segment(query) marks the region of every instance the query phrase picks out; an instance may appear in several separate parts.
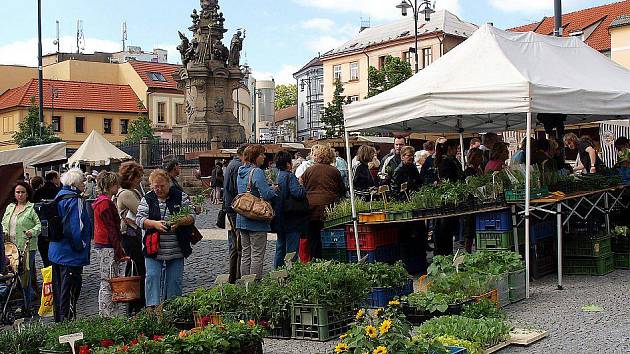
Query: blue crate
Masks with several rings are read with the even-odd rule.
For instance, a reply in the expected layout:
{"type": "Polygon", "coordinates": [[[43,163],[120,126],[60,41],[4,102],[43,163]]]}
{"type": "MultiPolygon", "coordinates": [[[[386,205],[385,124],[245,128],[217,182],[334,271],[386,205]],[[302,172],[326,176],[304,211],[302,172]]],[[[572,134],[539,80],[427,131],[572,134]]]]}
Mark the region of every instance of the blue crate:
{"type": "Polygon", "coordinates": [[[512,218],[510,212],[488,212],[476,216],[476,231],[508,231],[512,229],[512,218]]]}
{"type": "Polygon", "coordinates": [[[532,229],[531,236],[531,242],[535,244],[538,240],[542,240],[556,235],[557,231],[556,227],[558,222],[555,220],[549,220],[547,221],[542,221],[534,224],[532,229]]]}
{"type": "Polygon", "coordinates": [[[409,281],[401,288],[374,288],[368,295],[367,303],[367,307],[372,308],[377,308],[386,307],[393,298],[397,296],[402,296],[410,294],[413,292],[413,282],[410,278],[409,281]]]}
{"type": "Polygon", "coordinates": [[[446,346],[447,350],[449,350],[449,354],[467,354],[467,350],[466,348],[451,346],[446,346]]]}
{"type": "Polygon", "coordinates": [[[321,231],[321,238],[322,248],[333,249],[346,249],[346,231],[345,227],[338,229],[329,229],[321,231]]]}
{"type": "MultiPolygon", "coordinates": [[[[361,251],[361,255],[363,258],[366,254],[367,256],[366,262],[370,263],[380,262],[387,263],[393,263],[400,260],[400,248],[398,244],[392,245],[382,246],[373,251],[361,251]]],[[[356,263],[357,261],[357,255],[356,251],[348,251],[348,261],[356,263]]]]}

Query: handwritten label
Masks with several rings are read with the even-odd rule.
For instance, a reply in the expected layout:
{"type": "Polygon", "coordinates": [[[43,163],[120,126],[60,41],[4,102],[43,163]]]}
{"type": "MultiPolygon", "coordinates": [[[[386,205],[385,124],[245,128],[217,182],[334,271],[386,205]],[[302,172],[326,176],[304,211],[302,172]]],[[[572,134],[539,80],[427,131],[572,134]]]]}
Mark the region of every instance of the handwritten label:
{"type": "Polygon", "coordinates": [[[71,334],[60,336],[59,337],[59,343],[61,344],[68,343],[70,346],[73,354],[75,353],[75,342],[83,339],[84,337],[82,332],[71,334]]]}
{"type": "Polygon", "coordinates": [[[214,285],[220,285],[227,284],[229,281],[229,274],[221,274],[217,276],[214,283],[216,284],[214,285]]]}

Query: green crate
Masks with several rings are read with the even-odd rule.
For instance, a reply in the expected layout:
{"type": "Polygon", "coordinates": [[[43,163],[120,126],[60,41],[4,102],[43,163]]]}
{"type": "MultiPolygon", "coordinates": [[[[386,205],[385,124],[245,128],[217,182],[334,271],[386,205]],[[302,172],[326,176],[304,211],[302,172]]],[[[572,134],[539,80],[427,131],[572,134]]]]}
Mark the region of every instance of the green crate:
{"type": "Polygon", "coordinates": [[[341,262],[343,263],[348,262],[347,251],[345,248],[324,248],[323,250],[322,248],[322,253],[321,258],[324,260],[331,260],[341,262]]]}
{"type": "MultiPolygon", "coordinates": [[[[525,190],[523,187],[522,189],[510,190],[505,190],[505,197],[507,202],[514,201],[523,201],[525,198],[525,190]]],[[[549,195],[549,191],[547,186],[544,186],[540,188],[530,188],[530,200],[537,199],[545,197],[549,195]]]]}
{"type": "Polygon", "coordinates": [[[297,339],[302,339],[324,341],[337,338],[342,334],[348,331],[351,323],[354,321],[354,309],[350,306],[344,309],[338,310],[329,309],[323,306],[306,304],[293,304],[291,316],[292,338],[297,339]]]}
{"type": "Polygon", "coordinates": [[[563,260],[563,272],[567,275],[605,275],[614,271],[614,258],[612,253],[598,257],[568,257],[563,260]]]}
{"type": "Polygon", "coordinates": [[[602,255],[606,255],[612,253],[611,242],[611,236],[606,236],[604,237],[593,238],[579,237],[577,238],[565,237],[563,241],[563,252],[566,257],[598,257],[602,255]]]}
{"type": "Polygon", "coordinates": [[[480,250],[510,250],[514,245],[514,236],[513,231],[509,231],[501,232],[497,231],[491,232],[492,231],[482,232],[478,231],[476,234],[476,248],[480,250]]]}
{"type": "Polygon", "coordinates": [[[630,253],[614,253],[614,268],[617,269],[630,269],[630,253]]]}
{"type": "Polygon", "coordinates": [[[518,288],[523,287],[525,286],[526,278],[526,274],[525,269],[521,269],[513,272],[509,272],[508,275],[508,284],[509,288],[518,288]]]}
{"type": "Polygon", "coordinates": [[[514,288],[510,287],[509,292],[509,297],[510,303],[515,303],[524,300],[526,297],[526,288],[524,284],[523,286],[517,287],[514,288]]]}

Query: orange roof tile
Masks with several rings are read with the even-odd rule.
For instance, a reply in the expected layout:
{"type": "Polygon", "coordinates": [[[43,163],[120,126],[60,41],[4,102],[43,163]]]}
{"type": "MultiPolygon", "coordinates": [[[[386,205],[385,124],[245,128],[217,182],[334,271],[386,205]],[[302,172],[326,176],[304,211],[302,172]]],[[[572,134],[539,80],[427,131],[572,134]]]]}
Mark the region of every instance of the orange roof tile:
{"type": "Polygon", "coordinates": [[[172,75],[183,66],[170,64],[138,61],[129,61],[130,64],[143,81],[149,88],[149,90],[156,89],[165,89],[177,91],[181,93],[182,91],[177,90],[177,84],[172,75]],[[160,81],[150,77],[152,73],[156,73],[161,74],[165,81],[160,81]]]}
{"type": "MultiPolygon", "coordinates": [[[[54,109],[81,110],[115,112],[142,112],[147,110],[142,110],[137,107],[138,98],[129,85],[118,85],[69,81],[52,80],[43,80],[44,108],[52,108],[52,90],[56,88],[57,96],[54,101],[54,109]]],[[[38,79],[33,79],[23,86],[8,90],[0,96],[0,110],[16,107],[26,107],[30,105],[31,97],[35,97],[35,104],[39,105],[38,92],[38,79]]]]}
{"type": "Polygon", "coordinates": [[[298,105],[294,105],[278,110],[275,111],[274,120],[275,123],[280,122],[291,119],[295,119],[297,117],[298,111],[298,105]]]}
{"type": "MultiPolygon", "coordinates": [[[[585,30],[592,25],[599,22],[594,31],[585,39],[585,43],[597,50],[601,52],[610,50],[611,46],[611,41],[609,31],[610,24],[619,16],[630,14],[630,0],[626,0],[613,3],[585,9],[569,13],[563,15],[562,20],[563,28],[563,35],[566,36],[573,32],[585,30]]],[[[521,32],[534,31],[541,34],[549,35],[553,34],[554,26],[554,17],[545,17],[539,22],[508,29],[508,31],[521,32]]]]}

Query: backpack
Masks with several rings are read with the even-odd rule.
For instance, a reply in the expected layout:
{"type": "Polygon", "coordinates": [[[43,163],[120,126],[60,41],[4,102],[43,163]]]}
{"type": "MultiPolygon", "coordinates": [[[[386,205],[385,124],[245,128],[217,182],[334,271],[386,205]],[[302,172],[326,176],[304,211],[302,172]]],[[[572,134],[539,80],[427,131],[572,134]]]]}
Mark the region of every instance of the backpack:
{"type": "Polygon", "coordinates": [[[79,194],[66,194],[61,196],[57,196],[54,200],[47,201],[39,203],[35,206],[35,210],[40,219],[42,227],[42,231],[41,236],[48,240],[50,242],[58,242],[64,239],[63,229],[64,218],[61,217],[58,212],[58,205],[60,201],[79,197],[79,194]]]}

